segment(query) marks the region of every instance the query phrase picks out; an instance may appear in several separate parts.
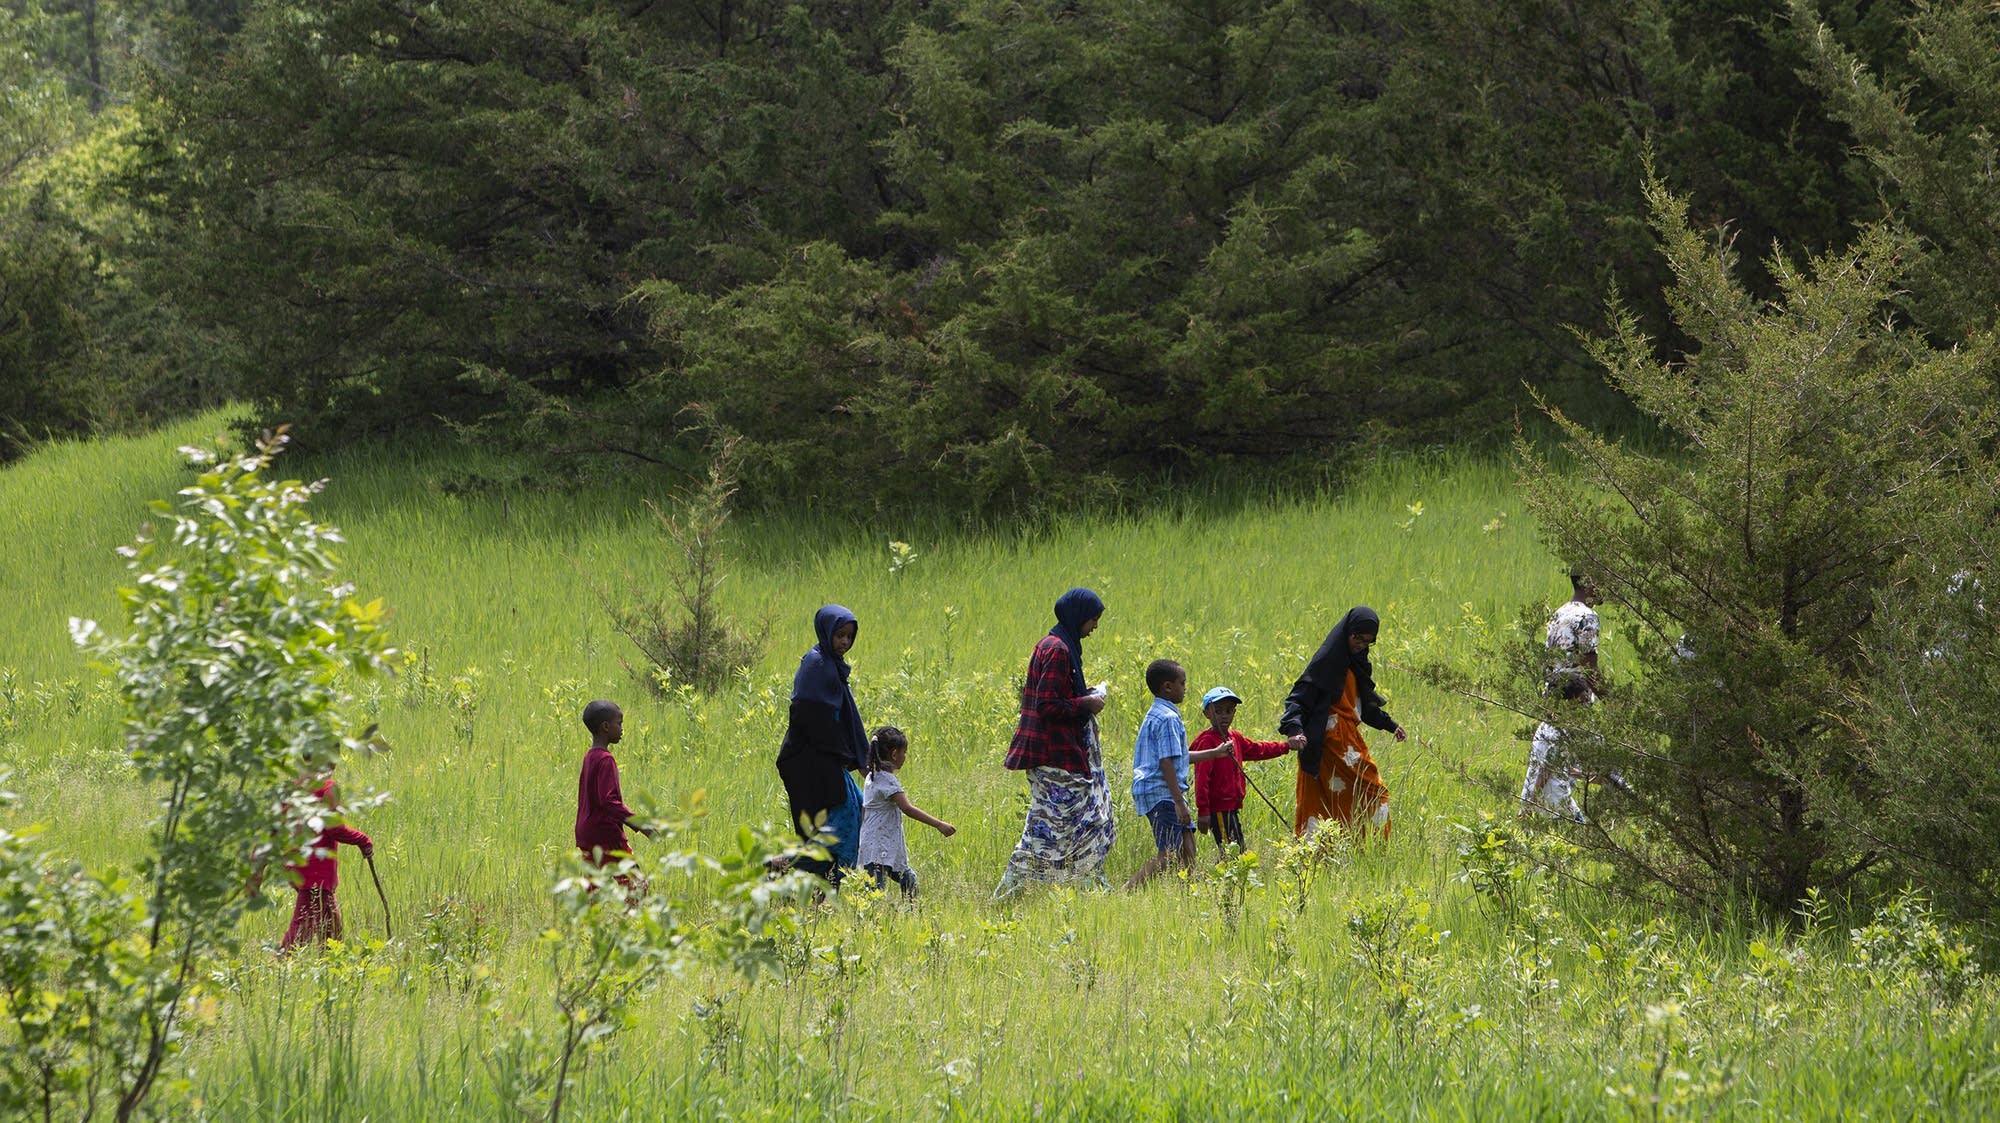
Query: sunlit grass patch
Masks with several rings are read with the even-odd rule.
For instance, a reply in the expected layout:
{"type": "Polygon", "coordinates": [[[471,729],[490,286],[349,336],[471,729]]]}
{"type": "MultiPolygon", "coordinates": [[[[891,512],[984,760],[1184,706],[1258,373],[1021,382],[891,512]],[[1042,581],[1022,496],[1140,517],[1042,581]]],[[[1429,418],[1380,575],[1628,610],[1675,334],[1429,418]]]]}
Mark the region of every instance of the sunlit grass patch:
{"type": "MultiPolygon", "coordinates": [[[[570,844],[584,700],[616,698],[629,715],[619,754],[628,801],[672,808],[703,788],[709,809],[681,841],[719,851],[741,824],[781,820],[785,803],[773,766],[791,677],[817,605],[838,600],[861,617],[853,683],[866,719],[910,732],[904,781],[918,803],[960,827],[956,838],[910,834],[924,895],[913,905],[852,890],[814,910],[777,976],[752,984],[705,965],[658,984],[580,1075],[569,1110],[584,1116],[743,1118],[1926,1117],[1990,1112],[2000,1051],[1985,979],[1946,999],[1899,967],[1863,969],[1836,925],[1807,936],[1668,918],[1528,872],[1505,908],[1463,879],[1459,846],[1482,810],[1512,821],[1505,790],[1526,758],[1514,719],[1422,686],[1405,667],[1472,658],[1480,636],[1566,588],[1498,462],[1389,458],[1320,496],[1164,495],[1146,512],[979,533],[765,515],[733,522],[730,612],[772,622],[772,640],[750,671],[714,693],[642,687],[590,592],[591,573],[662,566],[638,486],[567,492],[452,487],[465,453],[364,450],[278,467],[333,479],[317,513],[346,531],[342,574],[391,606],[401,674],[358,695],[391,751],[345,764],[342,784],[392,793],[367,819],[397,927],[387,944],[364,868],[346,870],[347,948],[281,962],[258,951],[217,974],[188,1056],[187,1110],[224,1118],[504,1118],[493,1068],[503,1029],[549,1019],[534,941],[551,922],[549,885],[570,844]],[[1394,840],[1302,855],[1288,844],[1294,770],[1283,760],[1253,764],[1243,820],[1257,863],[1219,874],[1207,839],[1197,869],[1128,894],[1039,889],[1000,907],[988,899],[1021,827],[1025,784],[1001,766],[1027,656],[1064,588],[1094,586],[1110,608],[1086,650],[1089,678],[1112,684],[1103,730],[1121,830],[1110,873],[1121,882],[1153,849],[1129,794],[1131,740],[1147,704],[1143,666],[1164,655],[1188,667],[1191,694],[1224,683],[1243,696],[1239,727],[1269,738],[1292,676],[1345,608],[1368,602],[1384,619],[1377,678],[1412,740],[1372,739],[1396,812],[1394,840]]],[[[111,551],[181,479],[172,447],[223,427],[213,416],[143,440],[56,447],[0,472],[0,522],[11,531],[0,604],[0,736],[23,803],[7,822],[45,821],[45,844],[94,866],[131,865],[152,800],[123,765],[112,700],[63,635],[68,615],[108,615],[121,570],[111,551]]],[[[1615,613],[1607,613],[1607,665],[1620,660],[1615,613]]]]}

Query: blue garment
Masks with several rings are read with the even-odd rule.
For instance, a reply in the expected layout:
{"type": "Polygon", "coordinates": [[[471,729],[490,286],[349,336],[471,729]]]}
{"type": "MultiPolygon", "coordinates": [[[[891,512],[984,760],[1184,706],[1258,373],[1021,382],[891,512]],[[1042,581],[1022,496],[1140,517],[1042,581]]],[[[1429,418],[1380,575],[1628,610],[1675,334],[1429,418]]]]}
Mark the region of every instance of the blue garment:
{"type": "Polygon", "coordinates": [[[1058,624],[1049,632],[1063,641],[1071,657],[1072,683],[1078,696],[1088,691],[1083,665],[1081,629],[1084,624],[1101,616],[1105,610],[1105,605],[1099,596],[1088,588],[1077,587],[1069,590],[1059,598],[1054,607],[1058,624]]]}
{"type": "Polygon", "coordinates": [[[832,709],[850,762],[842,762],[849,769],[865,769],[868,761],[868,736],[848,684],[851,668],[842,657],[834,655],[829,646],[834,633],[850,623],[858,629],[858,621],[853,613],[841,606],[829,604],[818,609],[813,624],[819,642],[803,655],[793,683],[792,700],[822,703],[832,709]]]}
{"type": "Polygon", "coordinates": [[[1134,750],[1132,790],[1136,806],[1143,814],[1161,801],[1172,801],[1176,793],[1167,786],[1161,766],[1163,761],[1174,760],[1180,792],[1183,796],[1189,789],[1191,780],[1185,727],[1177,706],[1157,696],[1139,728],[1134,750]]]}
{"type": "Polygon", "coordinates": [[[862,813],[862,795],[851,774],[843,772],[847,797],[844,803],[830,810],[827,814],[824,830],[837,837],[828,850],[835,864],[844,870],[857,867],[862,813]]]}
{"type": "Polygon", "coordinates": [[[1180,824],[1178,811],[1170,801],[1163,800],[1152,807],[1145,816],[1151,824],[1157,851],[1163,853],[1178,851],[1184,839],[1193,832],[1194,827],[1180,824]]]}

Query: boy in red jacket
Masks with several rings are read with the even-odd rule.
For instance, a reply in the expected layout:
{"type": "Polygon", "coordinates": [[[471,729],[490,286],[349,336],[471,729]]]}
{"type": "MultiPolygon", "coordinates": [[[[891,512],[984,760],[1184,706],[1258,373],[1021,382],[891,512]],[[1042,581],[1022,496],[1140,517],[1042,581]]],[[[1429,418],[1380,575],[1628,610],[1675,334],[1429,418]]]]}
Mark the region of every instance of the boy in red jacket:
{"type": "Polygon", "coordinates": [[[622,711],[615,703],[599,700],[588,703],[581,717],[593,740],[580,768],[574,841],[585,859],[596,865],[607,865],[630,855],[631,849],[624,828],[629,824],[650,838],[652,832],[632,821],[637,816],[622,800],[618,764],[609,747],[622,740],[622,711]]]}
{"type": "MultiPolygon", "coordinates": [[[[296,898],[291,921],[280,945],[281,955],[302,942],[319,943],[343,937],[343,926],[336,898],[338,879],[337,847],[341,844],[357,846],[365,858],[372,856],[372,839],[360,830],[343,825],[330,825],[323,830],[306,850],[307,861],[287,868],[297,877],[296,898]]],[[[329,813],[338,810],[331,770],[313,793],[329,813]]]]}
{"type": "Polygon", "coordinates": [[[1231,842],[1240,850],[1245,845],[1238,815],[1246,792],[1247,778],[1241,762],[1276,758],[1291,749],[1286,741],[1255,742],[1231,727],[1240,699],[1229,687],[1217,686],[1202,695],[1202,712],[1211,724],[1189,746],[1191,756],[1229,743],[1235,752],[1195,763],[1195,784],[1198,814],[1198,829],[1210,832],[1225,855],[1231,842]]]}

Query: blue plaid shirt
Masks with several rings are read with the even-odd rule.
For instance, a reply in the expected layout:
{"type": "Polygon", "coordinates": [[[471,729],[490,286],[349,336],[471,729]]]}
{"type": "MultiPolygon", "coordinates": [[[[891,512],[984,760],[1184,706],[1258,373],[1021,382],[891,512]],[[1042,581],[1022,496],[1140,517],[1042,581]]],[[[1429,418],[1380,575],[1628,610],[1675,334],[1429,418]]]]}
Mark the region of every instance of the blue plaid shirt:
{"type": "Polygon", "coordinates": [[[1165,781],[1161,765],[1163,761],[1174,760],[1177,781],[1184,796],[1191,782],[1185,727],[1177,706],[1157,696],[1139,728],[1134,751],[1132,792],[1138,810],[1143,814],[1162,801],[1172,801],[1174,794],[1165,781]]]}

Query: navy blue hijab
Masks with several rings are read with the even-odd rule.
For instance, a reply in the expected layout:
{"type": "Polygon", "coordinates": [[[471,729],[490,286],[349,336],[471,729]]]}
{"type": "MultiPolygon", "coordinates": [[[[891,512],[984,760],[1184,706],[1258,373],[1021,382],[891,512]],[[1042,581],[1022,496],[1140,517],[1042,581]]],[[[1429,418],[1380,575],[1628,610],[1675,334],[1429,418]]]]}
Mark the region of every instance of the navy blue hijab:
{"type": "Polygon", "coordinates": [[[830,647],[832,637],[841,627],[852,624],[858,629],[857,617],[844,607],[830,604],[822,607],[815,614],[813,625],[819,642],[803,655],[794,679],[791,701],[808,701],[826,705],[834,710],[851,759],[850,769],[865,769],[868,756],[868,739],[848,682],[851,668],[842,657],[834,654],[830,647]]]}
{"type": "Polygon", "coordinates": [[[1057,623],[1050,633],[1063,641],[1071,656],[1073,685],[1077,694],[1081,695],[1087,692],[1081,647],[1082,639],[1081,631],[1084,624],[1102,615],[1105,610],[1105,604],[1095,592],[1087,588],[1077,587],[1069,590],[1059,598],[1054,607],[1057,623]]]}

